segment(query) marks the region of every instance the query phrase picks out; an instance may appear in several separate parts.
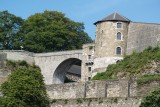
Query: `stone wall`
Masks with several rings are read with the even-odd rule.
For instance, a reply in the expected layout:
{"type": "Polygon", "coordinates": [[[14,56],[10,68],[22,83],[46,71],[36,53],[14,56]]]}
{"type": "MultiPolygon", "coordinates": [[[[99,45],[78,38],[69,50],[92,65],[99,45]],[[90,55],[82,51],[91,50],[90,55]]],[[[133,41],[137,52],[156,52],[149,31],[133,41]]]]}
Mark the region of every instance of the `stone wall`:
{"type": "Polygon", "coordinates": [[[16,61],[21,60],[25,60],[27,63],[32,64],[34,63],[34,58],[33,57],[34,53],[29,52],[21,50],[1,50],[0,53],[3,52],[1,53],[6,53],[7,55],[7,59],[10,60],[16,61]]]}
{"type": "Polygon", "coordinates": [[[128,33],[127,44],[127,52],[125,53],[130,54],[134,51],[139,52],[140,52],[144,50],[146,48],[150,46],[153,46],[154,47],[158,45],[160,46],[160,24],[156,24],[142,23],[131,22],[129,25],[128,33]]]}
{"type": "Polygon", "coordinates": [[[117,22],[113,21],[105,21],[107,22],[98,23],[96,26],[96,33],[95,50],[95,58],[106,57],[121,57],[125,55],[126,50],[126,46],[128,30],[128,23],[126,22],[121,22],[122,26],[121,28],[117,28],[117,22]],[[121,54],[116,55],[116,49],[117,47],[121,47],[122,49],[121,54]],[[121,33],[122,38],[120,39],[122,40],[118,40],[117,38],[117,34],[118,32],[121,33]]]}
{"type": "Polygon", "coordinates": [[[94,43],[89,43],[91,44],[84,44],[83,47],[82,54],[83,52],[82,56],[82,60],[81,71],[81,81],[89,81],[87,80],[91,79],[93,71],[94,67],[93,69],[94,59],[95,45],[94,43]]]}
{"type": "Polygon", "coordinates": [[[51,106],[52,107],[139,107],[141,103],[142,98],[140,97],[135,97],[131,98],[96,98],[80,99],[76,99],[60,100],[53,100],[51,106]]]}
{"type": "Polygon", "coordinates": [[[106,97],[117,97],[124,96],[126,97],[128,93],[126,89],[127,86],[128,88],[128,82],[126,81],[90,81],[86,82],[72,83],[62,84],[52,85],[48,85],[47,88],[48,95],[49,95],[51,99],[62,99],[79,98],[89,98],[106,97]]]}
{"type": "Polygon", "coordinates": [[[152,82],[148,84],[142,85],[137,85],[137,83],[135,82],[130,82],[126,80],[114,80],[110,81],[92,81],[76,83],[58,84],[45,86],[47,87],[47,92],[50,98],[53,99],[69,99],[86,98],[103,98],[124,97],[134,97],[138,96],[141,97],[145,95],[154,88],[159,87],[160,87],[160,81],[156,82],[152,82]]]}

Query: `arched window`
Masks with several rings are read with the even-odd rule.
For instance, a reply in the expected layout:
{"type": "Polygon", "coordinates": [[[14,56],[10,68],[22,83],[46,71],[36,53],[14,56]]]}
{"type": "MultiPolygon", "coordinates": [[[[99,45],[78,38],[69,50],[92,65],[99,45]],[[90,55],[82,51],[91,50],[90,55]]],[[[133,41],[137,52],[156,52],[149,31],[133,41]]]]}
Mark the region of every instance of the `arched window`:
{"type": "Polygon", "coordinates": [[[117,55],[121,55],[122,50],[121,47],[117,47],[116,49],[116,53],[117,55]]]}
{"type": "Polygon", "coordinates": [[[117,22],[117,28],[122,28],[122,23],[121,22],[117,22]]]}
{"type": "Polygon", "coordinates": [[[117,35],[117,40],[122,40],[122,37],[120,32],[118,32],[117,35]]]}

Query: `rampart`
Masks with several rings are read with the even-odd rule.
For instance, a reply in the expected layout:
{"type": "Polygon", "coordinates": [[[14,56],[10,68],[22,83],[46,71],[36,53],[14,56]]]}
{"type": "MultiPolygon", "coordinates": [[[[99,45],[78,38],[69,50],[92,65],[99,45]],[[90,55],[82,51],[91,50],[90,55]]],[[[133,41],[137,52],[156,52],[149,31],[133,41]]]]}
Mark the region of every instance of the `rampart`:
{"type": "Polygon", "coordinates": [[[160,24],[155,24],[145,23],[131,22],[129,25],[128,32],[127,45],[127,49],[126,53],[129,54],[130,54],[134,51],[139,52],[143,51],[145,49],[150,46],[154,47],[159,45],[160,47],[160,24]]]}
{"type": "Polygon", "coordinates": [[[48,85],[47,88],[48,95],[49,95],[51,99],[68,99],[85,98],[105,98],[122,97],[141,97],[145,95],[146,95],[146,93],[152,90],[152,89],[160,86],[160,81],[154,82],[144,85],[138,85],[135,81],[121,80],[114,80],[110,81],[92,81],[75,83],[61,84],[48,85]]]}
{"type": "Polygon", "coordinates": [[[20,60],[24,60],[30,64],[33,64],[34,62],[34,56],[33,58],[34,53],[21,50],[1,50],[0,52],[8,54],[7,55],[7,59],[10,60],[19,61],[20,60]]]}
{"type": "Polygon", "coordinates": [[[96,98],[80,99],[75,99],[59,100],[53,100],[51,106],[52,107],[139,107],[141,103],[142,98],[138,97],[135,97],[131,98],[96,98]]]}

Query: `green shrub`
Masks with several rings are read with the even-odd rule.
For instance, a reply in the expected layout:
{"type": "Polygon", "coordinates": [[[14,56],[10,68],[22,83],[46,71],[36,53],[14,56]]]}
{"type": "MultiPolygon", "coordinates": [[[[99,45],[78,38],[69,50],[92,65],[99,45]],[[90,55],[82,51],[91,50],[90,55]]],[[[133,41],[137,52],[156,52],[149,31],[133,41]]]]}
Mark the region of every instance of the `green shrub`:
{"type": "Polygon", "coordinates": [[[12,67],[16,67],[16,65],[15,61],[7,60],[6,61],[6,65],[7,67],[11,66],[12,67]]]}
{"type": "Polygon", "coordinates": [[[141,107],[160,107],[160,88],[157,89],[153,91],[154,92],[149,93],[149,95],[144,98],[140,106],[141,107]]]}
{"type": "Polygon", "coordinates": [[[28,67],[29,66],[27,62],[23,60],[24,61],[20,61],[18,62],[19,66],[24,66],[28,67]]]}
{"type": "Polygon", "coordinates": [[[49,105],[49,100],[47,96],[46,89],[43,79],[43,77],[41,73],[39,68],[34,66],[28,65],[26,62],[22,61],[22,63],[20,62],[7,61],[8,65],[8,66],[12,66],[14,71],[9,76],[7,80],[1,86],[1,92],[3,93],[3,97],[0,97],[0,107],[48,107],[49,105]],[[13,67],[14,66],[16,67],[13,67]],[[24,67],[21,67],[22,66],[24,67]]]}

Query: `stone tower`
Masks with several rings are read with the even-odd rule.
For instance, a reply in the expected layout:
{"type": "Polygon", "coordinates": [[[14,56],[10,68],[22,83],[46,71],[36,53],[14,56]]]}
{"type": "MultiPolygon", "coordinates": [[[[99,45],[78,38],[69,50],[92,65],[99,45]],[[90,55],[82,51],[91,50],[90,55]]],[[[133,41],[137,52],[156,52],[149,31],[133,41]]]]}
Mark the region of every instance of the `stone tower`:
{"type": "Polygon", "coordinates": [[[96,34],[95,47],[94,64],[94,71],[104,71],[108,65],[112,63],[116,63],[119,60],[123,58],[123,57],[126,53],[127,42],[128,26],[130,22],[130,20],[121,15],[117,13],[114,13],[101,20],[94,23],[96,26],[96,34]]]}
{"type": "Polygon", "coordinates": [[[123,56],[126,54],[127,42],[128,28],[129,24],[131,21],[123,16],[117,13],[114,13],[110,15],[101,20],[94,23],[96,26],[96,36],[95,43],[93,44],[84,45],[83,47],[83,51],[82,74],[82,80],[84,80],[86,81],[90,79],[90,77],[92,77],[98,72],[103,72],[105,71],[107,66],[110,64],[116,63],[119,60],[123,59],[123,56]],[[94,46],[94,48],[92,51],[89,47],[94,46]],[[93,51],[94,49],[94,53],[93,51]]]}

